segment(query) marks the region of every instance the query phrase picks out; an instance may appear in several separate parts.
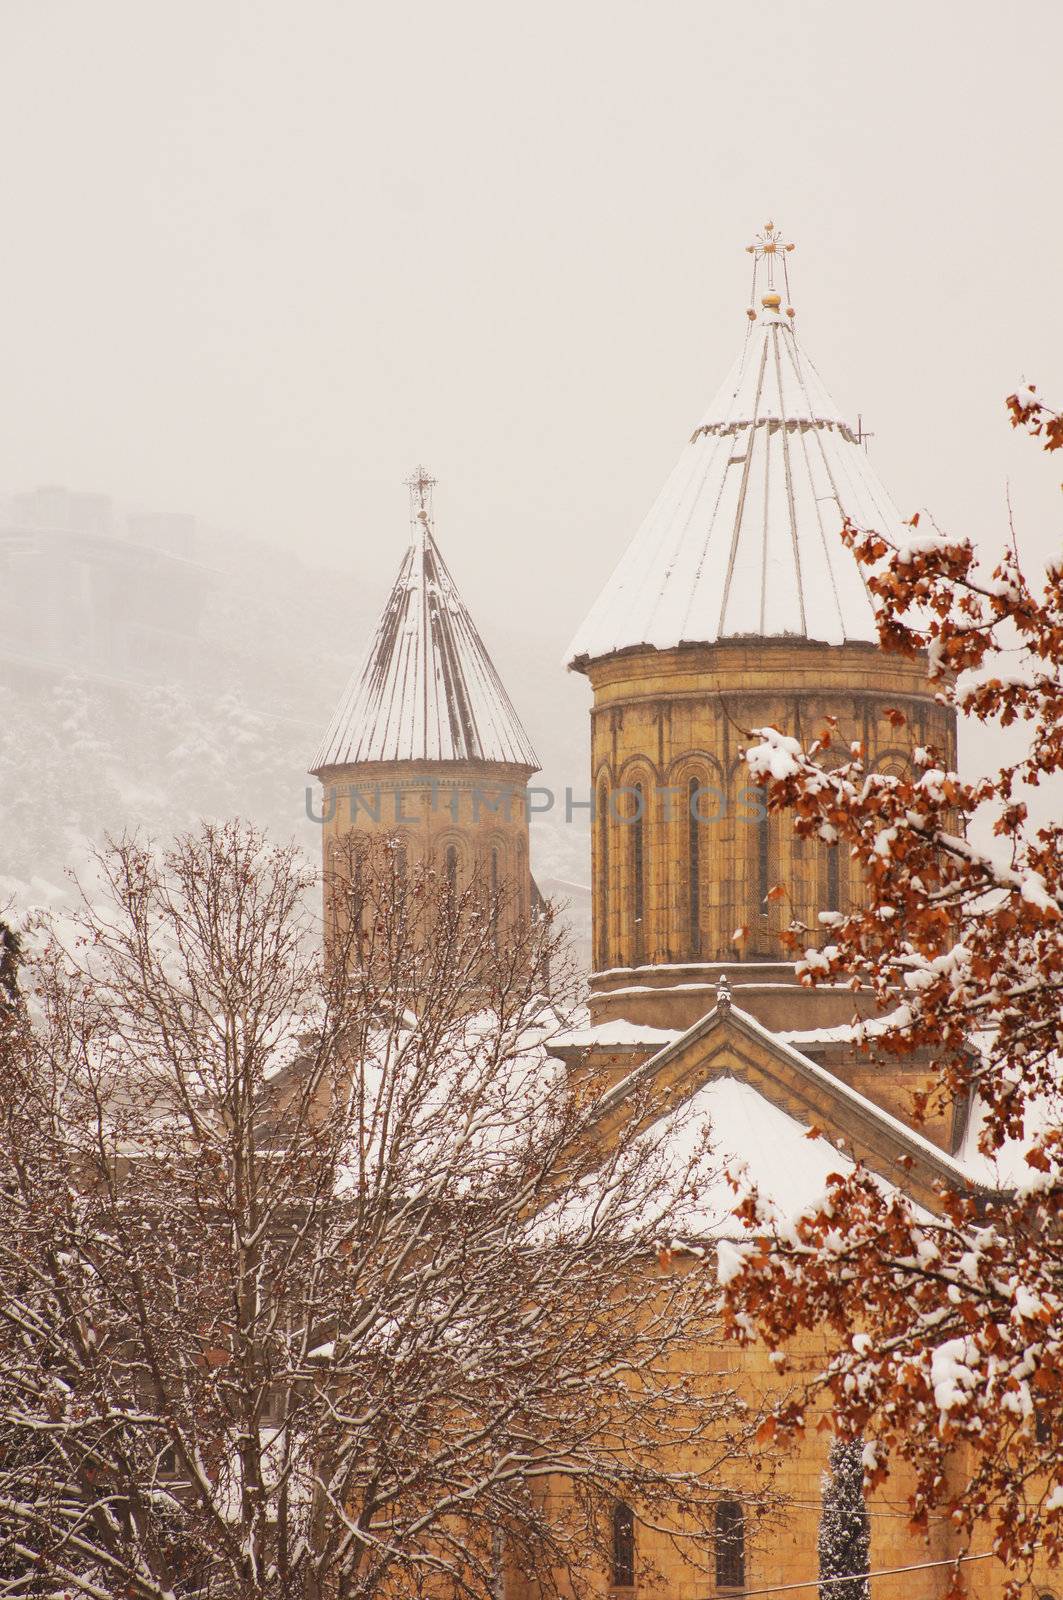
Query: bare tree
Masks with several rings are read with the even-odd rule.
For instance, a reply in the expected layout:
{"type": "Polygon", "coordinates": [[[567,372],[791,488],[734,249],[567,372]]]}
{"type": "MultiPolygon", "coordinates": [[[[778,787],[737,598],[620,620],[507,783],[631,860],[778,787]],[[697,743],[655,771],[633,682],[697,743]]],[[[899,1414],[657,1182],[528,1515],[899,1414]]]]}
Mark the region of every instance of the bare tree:
{"type": "Polygon", "coordinates": [[[756,1421],[721,1378],[694,1381],[717,1322],[703,1274],[666,1268],[674,1218],[706,1175],[706,1151],[674,1160],[653,1126],[653,1107],[633,1091],[624,1127],[605,1145],[592,1096],[569,1083],[542,1045],[559,1021],[564,965],[550,917],[532,922],[383,845],[346,867],[347,907],[323,964],[307,907],[314,876],[294,853],[237,824],[200,830],[160,853],[127,839],[101,856],[102,900],[82,905],[77,940],[36,942],[23,963],[23,1002],[7,1029],[0,1171],[0,1594],[322,1599],[393,1593],[485,1596],[499,1592],[501,1569],[535,1576],[542,1590],[581,1584],[618,1500],[677,1537],[706,1535],[719,1493],[735,1496],[756,1421]]]}

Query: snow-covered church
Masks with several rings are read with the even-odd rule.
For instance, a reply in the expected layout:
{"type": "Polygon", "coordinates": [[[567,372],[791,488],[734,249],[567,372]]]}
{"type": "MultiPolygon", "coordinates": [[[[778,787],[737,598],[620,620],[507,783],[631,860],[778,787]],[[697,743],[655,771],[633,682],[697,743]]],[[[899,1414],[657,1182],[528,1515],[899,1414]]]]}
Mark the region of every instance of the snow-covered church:
{"type": "MultiPolygon", "coordinates": [[[[770,725],[810,738],[833,715],[843,744],[859,739],[876,771],[905,773],[920,745],[936,745],[955,766],[955,713],[937,702],[920,664],[882,653],[863,575],[839,536],[844,519],[899,535],[901,520],[854,427],[833,401],[795,333],[794,313],[767,272],[734,366],[684,445],[674,468],[571,644],[567,665],[591,681],[593,957],[586,1024],[553,1045],[573,1071],[591,1071],[621,1084],[636,1069],[660,1083],[662,1115],[680,1099],[711,1123],[714,1144],[784,1207],[797,1209],[822,1192],[827,1174],[856,1159],[930,1209],[940,1184],[966,1184],[976,1175],[961,1107],[916,1127],[910,1105],[926,1078],[918,1059],[873,1066],[852,1044],[853,990],[802,987],[778,936],[792,915],[813,926],[819,910],[843,910],[855,892],[847,857],[833,847],[795,838],[786,816],[768,815],[741,756],[745,730],[770,725]],[[905,712],[901,728],[885,714],[891,707],[905,712]]],[[[343,796],[383,786],[400,795],[403,844],[436,852],[456,878],[475,869],[513,884],[522,906],[534,906],[526,811],[485,804],[482,796],[523,788],[539,766],[534,750],[441,555],[431,517],[431,480],[416,477],[417,529],[362,665],[341,703],[312,768],[325,787],[325,849],[344,827],[396,830],[395,811],[344,807],[343,796]]],[[[740,1506],[720,1507],[730,1531],[714,1594],[762,1594],[813,1580],[827,1437],[813,1433],[780,1466],[778,1486],[792,1497],[792,1512],[767,1541],[742,1534],[740,1506]]],[[[874,1580],[874,1600],[944,1596],[959,1541],[944,1520],[931,1524],[929,1539],[907,1531],[903,1477],[871,1503],[871,1570],[916,1565],[923,1570],[874,1580]]],[[[601,1593],[706,1600],[705,1579],[663,1542],[631,1551],[601,1575],[601,1593]],[[666,1583],[639,1581],[640,1551],[665,1573],[666,1583]]],[[[767,1355],[754,1350],[734,1354],[754,1383],[774,1381],[767,1355]]],[[[767,269],[785,246],[769,225],[756,246],[767,269]]],[[[1004,1577],[981,1567],[977,1593],[995,1594],[1004,1577]]]]}

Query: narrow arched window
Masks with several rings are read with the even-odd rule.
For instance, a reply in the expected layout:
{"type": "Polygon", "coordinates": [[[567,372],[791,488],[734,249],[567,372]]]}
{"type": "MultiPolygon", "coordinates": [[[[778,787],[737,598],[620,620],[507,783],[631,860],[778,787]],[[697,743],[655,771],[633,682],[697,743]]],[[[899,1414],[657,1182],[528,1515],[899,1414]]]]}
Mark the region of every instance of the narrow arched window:
{"type": "Polygon", "coordinates": [[[366,899],[365,875],[362,849],[356,844],[354,848],[353,868],[350,887],[351,893],[351,922],[360,935],[362,930],[366,899]]]}
{"type": "Polygon", "coordinates": [[[488,911],[492,942],[497,946],[499,933],[500,891],[499,849],[492,846],[489,857],[489,906],[488,911]]]}
{"type": "Polygon", "coordinates": [[[448,893],[453,897],[457,890],[458,854],[456,846],[450,844],[445,851],[445,868],[446,882],[448,893]]]}
{"type": "Polygon", "coordinates": [[[756,856],[757,914],[766,919],[769,911],[768,895],[770,888],[770,820],[767,814],[757,820],[756,856]]]}
{"type": "Polygon", "coordinates": [[[825,892],[826,904],[825,909],[831,912],[838,912],[840,908],[840,881],[838,847],[835,843],[827,846],[826,857],[826,888],[825,892]]]}
{"type": "Polygon", "coordinates": [[[516,844],[516,867],[515,871],[516,887],[516,904],[518,920],[522,925],[526,922],[528,914],[527,896],[526,892],[529,887],[529,875],[525,841],[521,837],[516,844]]]}
{"type": "Polygon", "coordinates": [[[631,836],[632,913],[634,928],[634,965],[642,965],[646,947],[645,930],[645,821],[644,817],[645,801],[644,790],[641,784],[633,787],[636,809],[629,825],[631,836]]]}
{"type": "Polygon", "coordinates": [[[696,777],[691,777],[688,784],[688,806],[687,810],[688,850],[689,947],[691,956],[698,958],[701,952],[700,818],[698,813],[699,787],[696,777]]]}
{"type": "Polygon", "coordinates": [[[597,850],[598,890],[597,921],[596,926],[597,964],[601,969],[609,965],[609,926],[610,904],[609,881],[609,822],[608,807],[609,801],[607,785],[603,782],[599,787],[597,813],[597,850]]]}
{"type": "Polygon", "coordinates": [[[634,1519],[631,1507],[623,1502],[617,1502],[614,1507],[612,1521],[612,1583],[614,1587],[633,1587],[635,1580],[635,1558],[634,1519]]]}
{"type": "Polygon", "coordinates": [[[743,1508],[738,1501],[725,1500],[718,1503],[715,1510],[715,1576],[717,1588],[724,1589],[733,1588],[742,1589],[745,1585],[745,1537],[743,1508]]]}

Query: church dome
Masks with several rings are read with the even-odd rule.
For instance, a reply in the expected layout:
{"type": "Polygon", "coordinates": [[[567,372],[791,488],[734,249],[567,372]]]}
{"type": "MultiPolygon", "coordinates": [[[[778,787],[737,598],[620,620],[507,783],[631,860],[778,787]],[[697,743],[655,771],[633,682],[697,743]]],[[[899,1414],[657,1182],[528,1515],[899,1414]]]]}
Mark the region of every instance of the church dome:
{"type": "MultiPolygon", "coordinates": [[[[844,519],[896,536],[902,520],[870,464],[857,432],[835,404],[797,338],[791,310],[782,311],[780,295],[769,289],[751,318],[743,351],[683,450],[658,497],[571,644],[566,659],[577,670],[590,661],[638,647],[662,650],[739,638],[802,638],[831,645],[878,641],[874,608],[858,565],[839,535],[844,519]]],[[[770,224],[759,244],[771,253],[784,248],[770,224]]]]}

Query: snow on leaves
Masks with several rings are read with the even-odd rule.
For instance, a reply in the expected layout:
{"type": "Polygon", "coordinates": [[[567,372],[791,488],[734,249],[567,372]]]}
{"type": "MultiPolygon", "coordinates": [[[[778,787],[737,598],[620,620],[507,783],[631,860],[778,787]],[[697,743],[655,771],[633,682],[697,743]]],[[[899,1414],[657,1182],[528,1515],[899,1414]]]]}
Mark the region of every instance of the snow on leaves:
{"type": "MultiPolygon", "coordinates": [[[[863,1047],[885,1056],[923,1050],[934,1064],[934,1098],[971,1100],[972,1160],[986,1183],[1001,1155],[1023,1152],[1005,1186],[942,1195],[937,1219],[919,1215],[901,1193],[886,1193],[863,1169],[833,1177],[825,1202],[782,1224],[747,1196],[739,1209],[755,1241],[728,1264],[722,1291],[739,1338],[754,1329],[776,1350],[802,1329],[829,1327],[838,1337],[838,1353],[777,1419],[782,1429],[799,1426],[814,1393],[828,1391],[841,1437],[874,1440],[864,1468],[872,1485],[885,1475],[891,1455],[905,1457],[916,1469],[911,1511],[918,1525],[942,1507],[963,1530],[989,1526],[996,1553],[1017,1573],[1063,1556],[1063,1127],[1060,1052],[1063,1045],[1063,825],[1031,826],[1023,792],[1063,773],[1063,567],[1053,564],[1036,582],[1023,571],[1012,547],[987,571],[968,540],[921,534],[916,517],[903,544],[848,525],[844,533],[877,596],[882,647],[927,661],[942,698],[976,721],[1026,730],[1027,750],[991,776],[966,782],[931,748],[916,752],[922,770],[906,778],[871,773],[858,746],[828,772],[822,762],[836,735],[829,724],[807,749],[772,728],[756,730],[746,760],[776,809],[789,808],[797,835],[840,841],[860,864],[867,891],[847,915],[829,916],[830,944],[805,951],[798,968],[806,984],[859,981],[873,992],[882,1015],[854,1030],[863,1047]],[[974,813],[991,817],[993,844],[978,849],[966,835],[974,813]]],[[[1028,388],[1009,397],[1011,416],[1052,450],[1063,445],[1061,419],[1028,388]]],[[[799,955],[810,931],[795,925],[788,936],[799,955]]]]}

